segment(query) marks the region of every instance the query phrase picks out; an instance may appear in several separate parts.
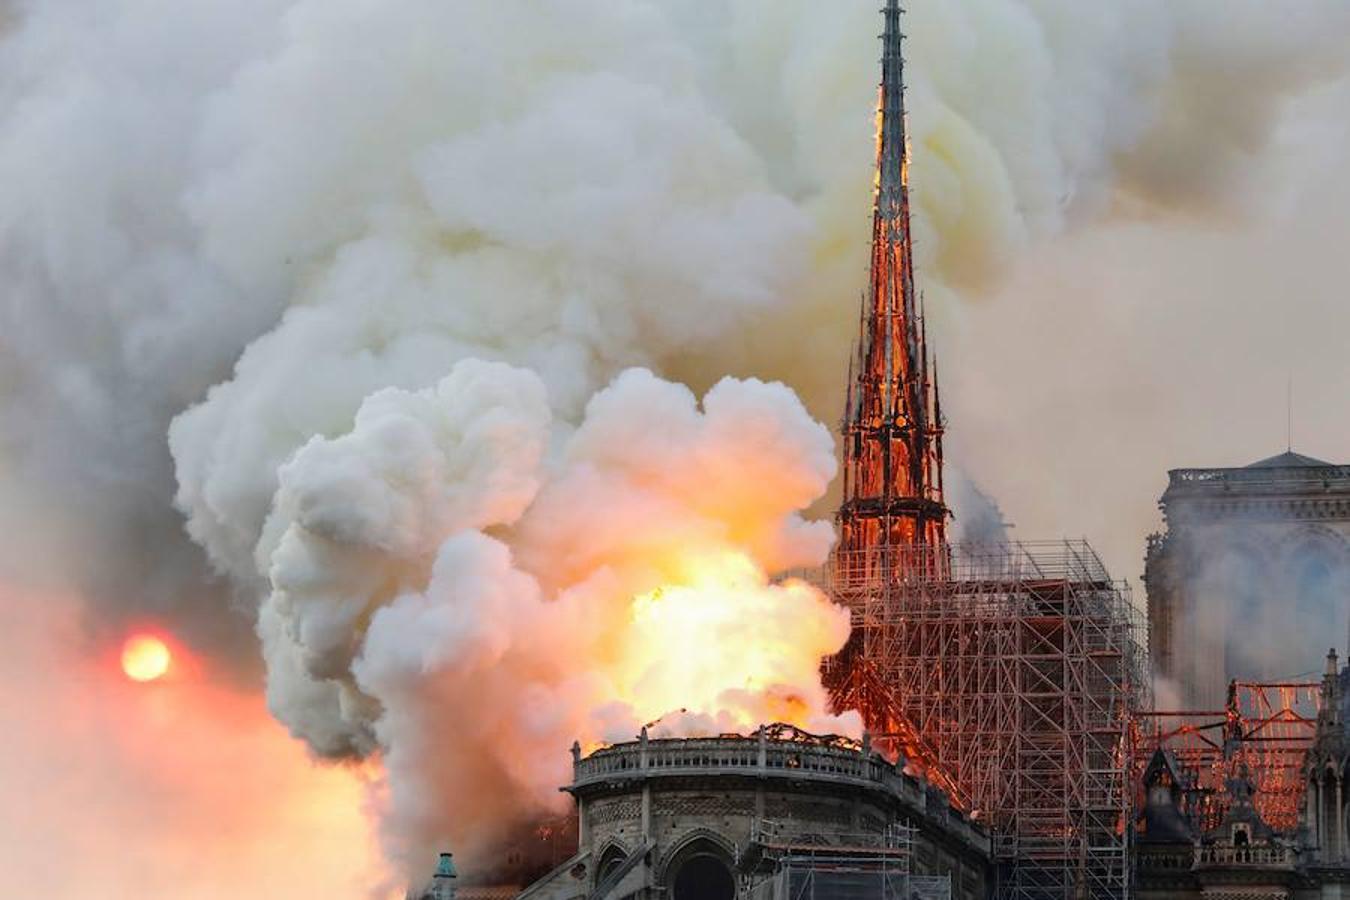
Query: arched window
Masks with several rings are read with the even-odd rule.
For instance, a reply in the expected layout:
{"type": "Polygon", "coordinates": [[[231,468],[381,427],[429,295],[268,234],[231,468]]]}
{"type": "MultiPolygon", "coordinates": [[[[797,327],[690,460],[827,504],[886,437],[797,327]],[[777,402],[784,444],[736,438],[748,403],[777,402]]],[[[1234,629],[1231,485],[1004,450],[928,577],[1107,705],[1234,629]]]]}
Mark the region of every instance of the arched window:
{"type": "Polygon", "coordinates": [[[685,861],[675,873],[672,895],[673,900],[734,900],[735,894],[734,878],[727,864],[715,855],[697,855],[685,861]]]}
{"type": "Polygon", "coordinates": [[[716,841],[706,837],[700,837],[688,843],[677,852],[666,868],[665,883],[671,900],[734,900],[737,893],[731,858],[727,850],[716,841]]]}
{"type": "Polygon", "coordinates": [[[602,882],[622,864],[627,855],[623,848],[617,845],[612,844],[602,852],[597,870],[597,885],[602,882]]]}

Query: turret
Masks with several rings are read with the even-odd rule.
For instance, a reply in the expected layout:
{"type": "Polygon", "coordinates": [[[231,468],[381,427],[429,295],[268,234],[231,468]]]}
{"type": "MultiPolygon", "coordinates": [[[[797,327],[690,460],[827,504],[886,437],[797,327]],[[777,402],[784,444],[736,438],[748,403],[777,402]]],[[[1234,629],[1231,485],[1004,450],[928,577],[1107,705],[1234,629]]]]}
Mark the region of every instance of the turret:
{"type": "Polygon", "coordinates": [[[1334,648],[1330,648],[1326,658],[1326,665],[1321,690],[1321,698],[1319,716],[1319,726],[1339,727],[1341,717],[1341,696],[1338,657],[1334,648]]]}
{"type": "Polygon", "coordinates": [[[427,900],[455,900],[457,893],[457,885],[458,873],[453,861],[453,855],[448,852],[441,852],[436,871],[427,894],[427,900]]]}

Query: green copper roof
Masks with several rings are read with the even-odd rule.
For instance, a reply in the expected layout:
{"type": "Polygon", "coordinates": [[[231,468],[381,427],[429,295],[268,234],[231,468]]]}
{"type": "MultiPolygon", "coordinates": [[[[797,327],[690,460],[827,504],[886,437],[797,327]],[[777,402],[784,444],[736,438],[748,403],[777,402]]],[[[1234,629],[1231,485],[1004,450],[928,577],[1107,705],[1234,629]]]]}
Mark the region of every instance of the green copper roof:
{"type": "Polygon", "coordinates": [[[436,872],[437,877],[457,878],[457,872],[452,859],[452,854],[448,853],[441,853],[436,872]]]}

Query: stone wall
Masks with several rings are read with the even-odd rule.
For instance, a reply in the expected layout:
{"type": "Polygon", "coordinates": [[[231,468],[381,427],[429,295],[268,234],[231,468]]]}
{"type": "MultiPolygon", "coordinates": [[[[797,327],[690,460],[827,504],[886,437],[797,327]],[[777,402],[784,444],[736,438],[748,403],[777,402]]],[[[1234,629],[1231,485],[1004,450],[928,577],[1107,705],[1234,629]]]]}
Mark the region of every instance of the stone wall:
{"type": "Polygon", "coordinates": [[[692,853],[716,857],[732,871],[741,893],[772,864],[772,848],[812,845],[855,854],[861,845],[893,848],[897,826],[908,826],[910,871],[916,875],[950,875],[954,899],[985,900],[990,889],[989,835],[953,810],[942,796],[860,746],[850,747],[836,739],[814,744],[797,732],[798,741],[771,741],[761,737],[639,742],[608,749],[576,763],[577,778],[569,790],[577,800],[580,825],[578,856],[521,896],[534,900],[557,900],[593,891],[608,878],[622,878],[611,896],[667,897],[679,869],[692,853]]]}

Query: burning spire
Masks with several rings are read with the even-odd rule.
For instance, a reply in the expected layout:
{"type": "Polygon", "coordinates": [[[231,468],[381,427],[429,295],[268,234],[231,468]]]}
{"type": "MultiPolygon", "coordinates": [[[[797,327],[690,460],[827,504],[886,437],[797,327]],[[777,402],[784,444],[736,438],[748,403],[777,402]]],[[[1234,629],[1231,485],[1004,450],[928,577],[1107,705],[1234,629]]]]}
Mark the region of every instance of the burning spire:
{"type": "Polygon", "coordinates": [[[949,513],[942,496],[942,424],[937,405],[937,391],[914,285],[908,182],[908,152],[904,100],[901,12],[898,0],[886,0],[878,133],[878,176],[875,196],[870,283],[863,304],[857,354],[852,364],[842,432],[844,443],[844,496],[838,515],[840,553],[849,554],[901,546],[941,547],[949,513]]]}

